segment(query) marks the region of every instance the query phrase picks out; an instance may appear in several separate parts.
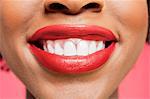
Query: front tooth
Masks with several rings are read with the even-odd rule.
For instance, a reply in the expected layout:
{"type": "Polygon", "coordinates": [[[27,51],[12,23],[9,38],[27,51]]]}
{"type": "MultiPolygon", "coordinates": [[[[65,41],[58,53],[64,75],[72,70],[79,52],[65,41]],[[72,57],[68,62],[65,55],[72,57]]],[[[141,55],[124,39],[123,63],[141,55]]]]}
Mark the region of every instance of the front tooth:
{"type": "Polygon", "coordinates": [[[105,48],[105,44],[101,41],[99,41],[97,47],[97,51],[101,50],[105,48]]]}
{"type": "Polygon", "coordinates": [[[73,39],[69,39],[75,44],[78,44],[81,40],[82,39],[74,38],[73,39]]]}
{"type": "Polygon", "coordinates": [[[88,55],[88,42],[86,41],[80,41],[77,45],[77,55],[81,55],[85,56],[88,55]]]}
{"type": "Polygon", "coordinates": [[[76,55],[76,48],[75,44],[71,41],[66,41],[64,45],[64,55],[67,56],[71,56],[76,55]]]}
{"type": "Polygon", "coordinates": [[[54,41],[48,40],[47,43],[47,48],[49,53],[54,53],[53,42],[54,41]]]}
{"type": "Polygon", "coordinates": [[[96,52],[97,48],[96,50],[96,41],[91,41],[89,44],[89,54],[91,54],[95,52],[96,52]]]}
{"type": "Polygon", "coordinates": [[[59,42],[55,41],[55,45],[54,46],[55,50],[55,54],[62,55],[63,55],[63,49],[60,44],[59,42]]]}

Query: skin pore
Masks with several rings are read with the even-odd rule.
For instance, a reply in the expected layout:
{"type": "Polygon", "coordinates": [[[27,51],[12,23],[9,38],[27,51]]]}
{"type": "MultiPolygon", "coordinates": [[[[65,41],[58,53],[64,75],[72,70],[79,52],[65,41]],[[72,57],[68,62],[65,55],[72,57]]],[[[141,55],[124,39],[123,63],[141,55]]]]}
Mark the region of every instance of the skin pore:
{"type": "Polygon", "coordinates": [[[0,0],[0,52],[12,71],[13,71],[26,86],[31,93],[38,99],[106,99],[113,98],[110,96],[116,97],[116,94],[112,95],[116,90],[120,82],[130,70],[138,57],[143,47],[147,35],[148,23],[148,13],[147,0],[0,0]],[[104,27],[109,29],[113,32],[117,39],[116,47],[114,51],[111,56],[102,68],[89,73],[82,74],[76,75],[62,75],[58,73],[54,73],[43,68],[41,66],[29,49],[27,39],[38,29],[48,25],[55,25],[57,24],[77,24],[96,25],[104,27]],[[59,9],[53,8],[49,8],[50,4],[56,3],[56,2],[65,6],[69,9],[62,11],[59,9]],[[93,2],[100,6],[98,7],[92,6],[88,8],[83,10],[82,7],[93,2]],[[101,10],[92,11],[96,9],[100,9],[101,10]]]}

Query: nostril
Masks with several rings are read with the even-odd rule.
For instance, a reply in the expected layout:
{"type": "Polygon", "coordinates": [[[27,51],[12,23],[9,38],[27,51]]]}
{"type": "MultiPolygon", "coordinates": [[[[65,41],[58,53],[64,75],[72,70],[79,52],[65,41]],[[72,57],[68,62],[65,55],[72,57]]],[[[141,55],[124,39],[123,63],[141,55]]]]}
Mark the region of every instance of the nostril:
{"type": "Polygon", "coordinates": [[[101,11],[102,7],[100,4],[93,2],[91,3],[89,3],[82,7],[83,10],[91,10],[96,12],[101,11]]]}
{"type": "Polygon", "coordinates": [[[58,3],[53,3],[48,6],[50,8],[48,9],[57,10],[61,10],[68,9],[65,5],[58,3]]]}
{"type": "Polygon", "coordinates": [[[54,3],[47,5],[46,10],[46,11],[57,12],[67,11],[68,9],[65,5],[58,3],[54,3]]]}

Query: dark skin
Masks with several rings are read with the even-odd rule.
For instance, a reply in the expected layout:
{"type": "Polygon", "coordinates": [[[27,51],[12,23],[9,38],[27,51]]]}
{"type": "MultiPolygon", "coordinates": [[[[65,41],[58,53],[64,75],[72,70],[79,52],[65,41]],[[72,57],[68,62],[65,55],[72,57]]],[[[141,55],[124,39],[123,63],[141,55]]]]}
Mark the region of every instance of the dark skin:
{"type": "MultiPolygon", "coordinates": [[[[26,94],[26,99],[35,99],[35,98],[27,89],[26,94]]],[[[115,91],[114,92],[109,98],[110,99],[117,99],[118,97],[118,91],[117,90],[115,91]]]]}
{"type": "Polygon", "coordinates": [[[38,99],[67,99],[70,97],[81,99],[101,99],[116,98],[116,90],[120,82],[126,75],[132,67],[139,55],[142,49],[146,39],[148,27],[148,11],[147,0],[1,0],[0,3],[1,10],[0,21],[0,52],[6,61],[10,68],[26,86],[29,91],[38,99]],[[116,45],[116,48],[111,57],[102,68],[94,72],[83,75],[74,76],[55,74],[42,68],[38,62],[28,48],[27,38],[32,35],[38,29],[44,26],[49,25],[53,25],[56,24],[81,24],[96,25],[105,27],[112,30],[118,41],[116,45]],[[53,8],[49,9],[48,6],[56,1],[60,3],[69,8],[69,10],[61,11],[58,9],[53,8]],[[90,2],[96,2],[97,5],[100,5],[97,12],[93,12],[95,9],[95,7],[91,7],[88,9],[83,10],[81,9],[84,5],[92,3],[90,2]],[[51,10],[56,11],[52,14],[51,10]]]}
{"type": "MultiPolygon", "coordinates": [[[[27,89],[26,98],[29,99],[35,99],[35,98],[27,89]]],[[[117,99],[118,97],[118,91],[116,90],[110,97],[110,98],[117,99]]],[[[148,31],[147,39],[146,40],[149,45],[150,42],[150,35],[148,31]]],[[[148,1],[148,4],[149,4],[150,1],[148,1]]],[[[148,6],[149,6],[150,5],[148,5],[148,6]]]]}

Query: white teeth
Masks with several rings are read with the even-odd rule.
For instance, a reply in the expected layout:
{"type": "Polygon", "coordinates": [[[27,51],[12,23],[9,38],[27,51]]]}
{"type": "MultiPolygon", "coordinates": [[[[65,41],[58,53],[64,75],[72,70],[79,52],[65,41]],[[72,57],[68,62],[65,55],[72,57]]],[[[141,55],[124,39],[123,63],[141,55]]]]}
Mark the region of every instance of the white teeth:
{"type": "Polygon", "coordinates": [[[96,51],[103,50],[105,47],[105,43],[104,45],[103,41],[97,41],[83,40],[75,38],[76,39],[70,38],[72,39],[62,40],[54,40],[56,41],[48,40],[43,42],[43,47],[44,51],[48,52],[53,54],[54,53],[58,55],[71,56],[77,56],[75,55],[82,56],[87,56],[87,55],[95,53],[96,51]]]}
{"type": "Polygon", "coordinates": [[[55,54],[59,55],[63,55],[63,49],[60,44],[59,42],[55,41],[54,47],[55,49],[55,54]]]}
{"type": "Polygon", "coordinates": [[[83,40],[81,41],[77,44],[77,55],[85,56],[88,55],[88,42],[83,40]]]}
{"type": "Polygon", "coordinates": [[[96,52],[97,48],[96,47],[96,41],[91,41],[89,44],[89,52],[87,53],[91,54],[95,52],[96,52]]]}
{"type": "Polygon", "coordinates": [[[97,47],[97,51],[101,50],[105,48],[105,44],[101,41],[99,41],[97,47]]]}
{"type": "Polygon", "coordinates": [[[75,44],[77,44],[82,40],[77,38],[73,38],[71,39],[70,40],[75,44]]]}
{"type": "Polygon", "coordinates": [[[72,56],[76,55],[76,48],[75,44],[71,41],[66,41],[64,45],[64,55],[67,56],[72,56]]]}
{"type": "Polygon", "coordinates": [[[48,40],[47,43],[47,48],[49,53],[54,53],[53,42],[53,41],[48,40]]]}
{"type": "Polygon", "coordinates": [[[43,42],[43,47],[44,51],[48,52],[47,45],[47,43],[45,42],[43,42]]]}

